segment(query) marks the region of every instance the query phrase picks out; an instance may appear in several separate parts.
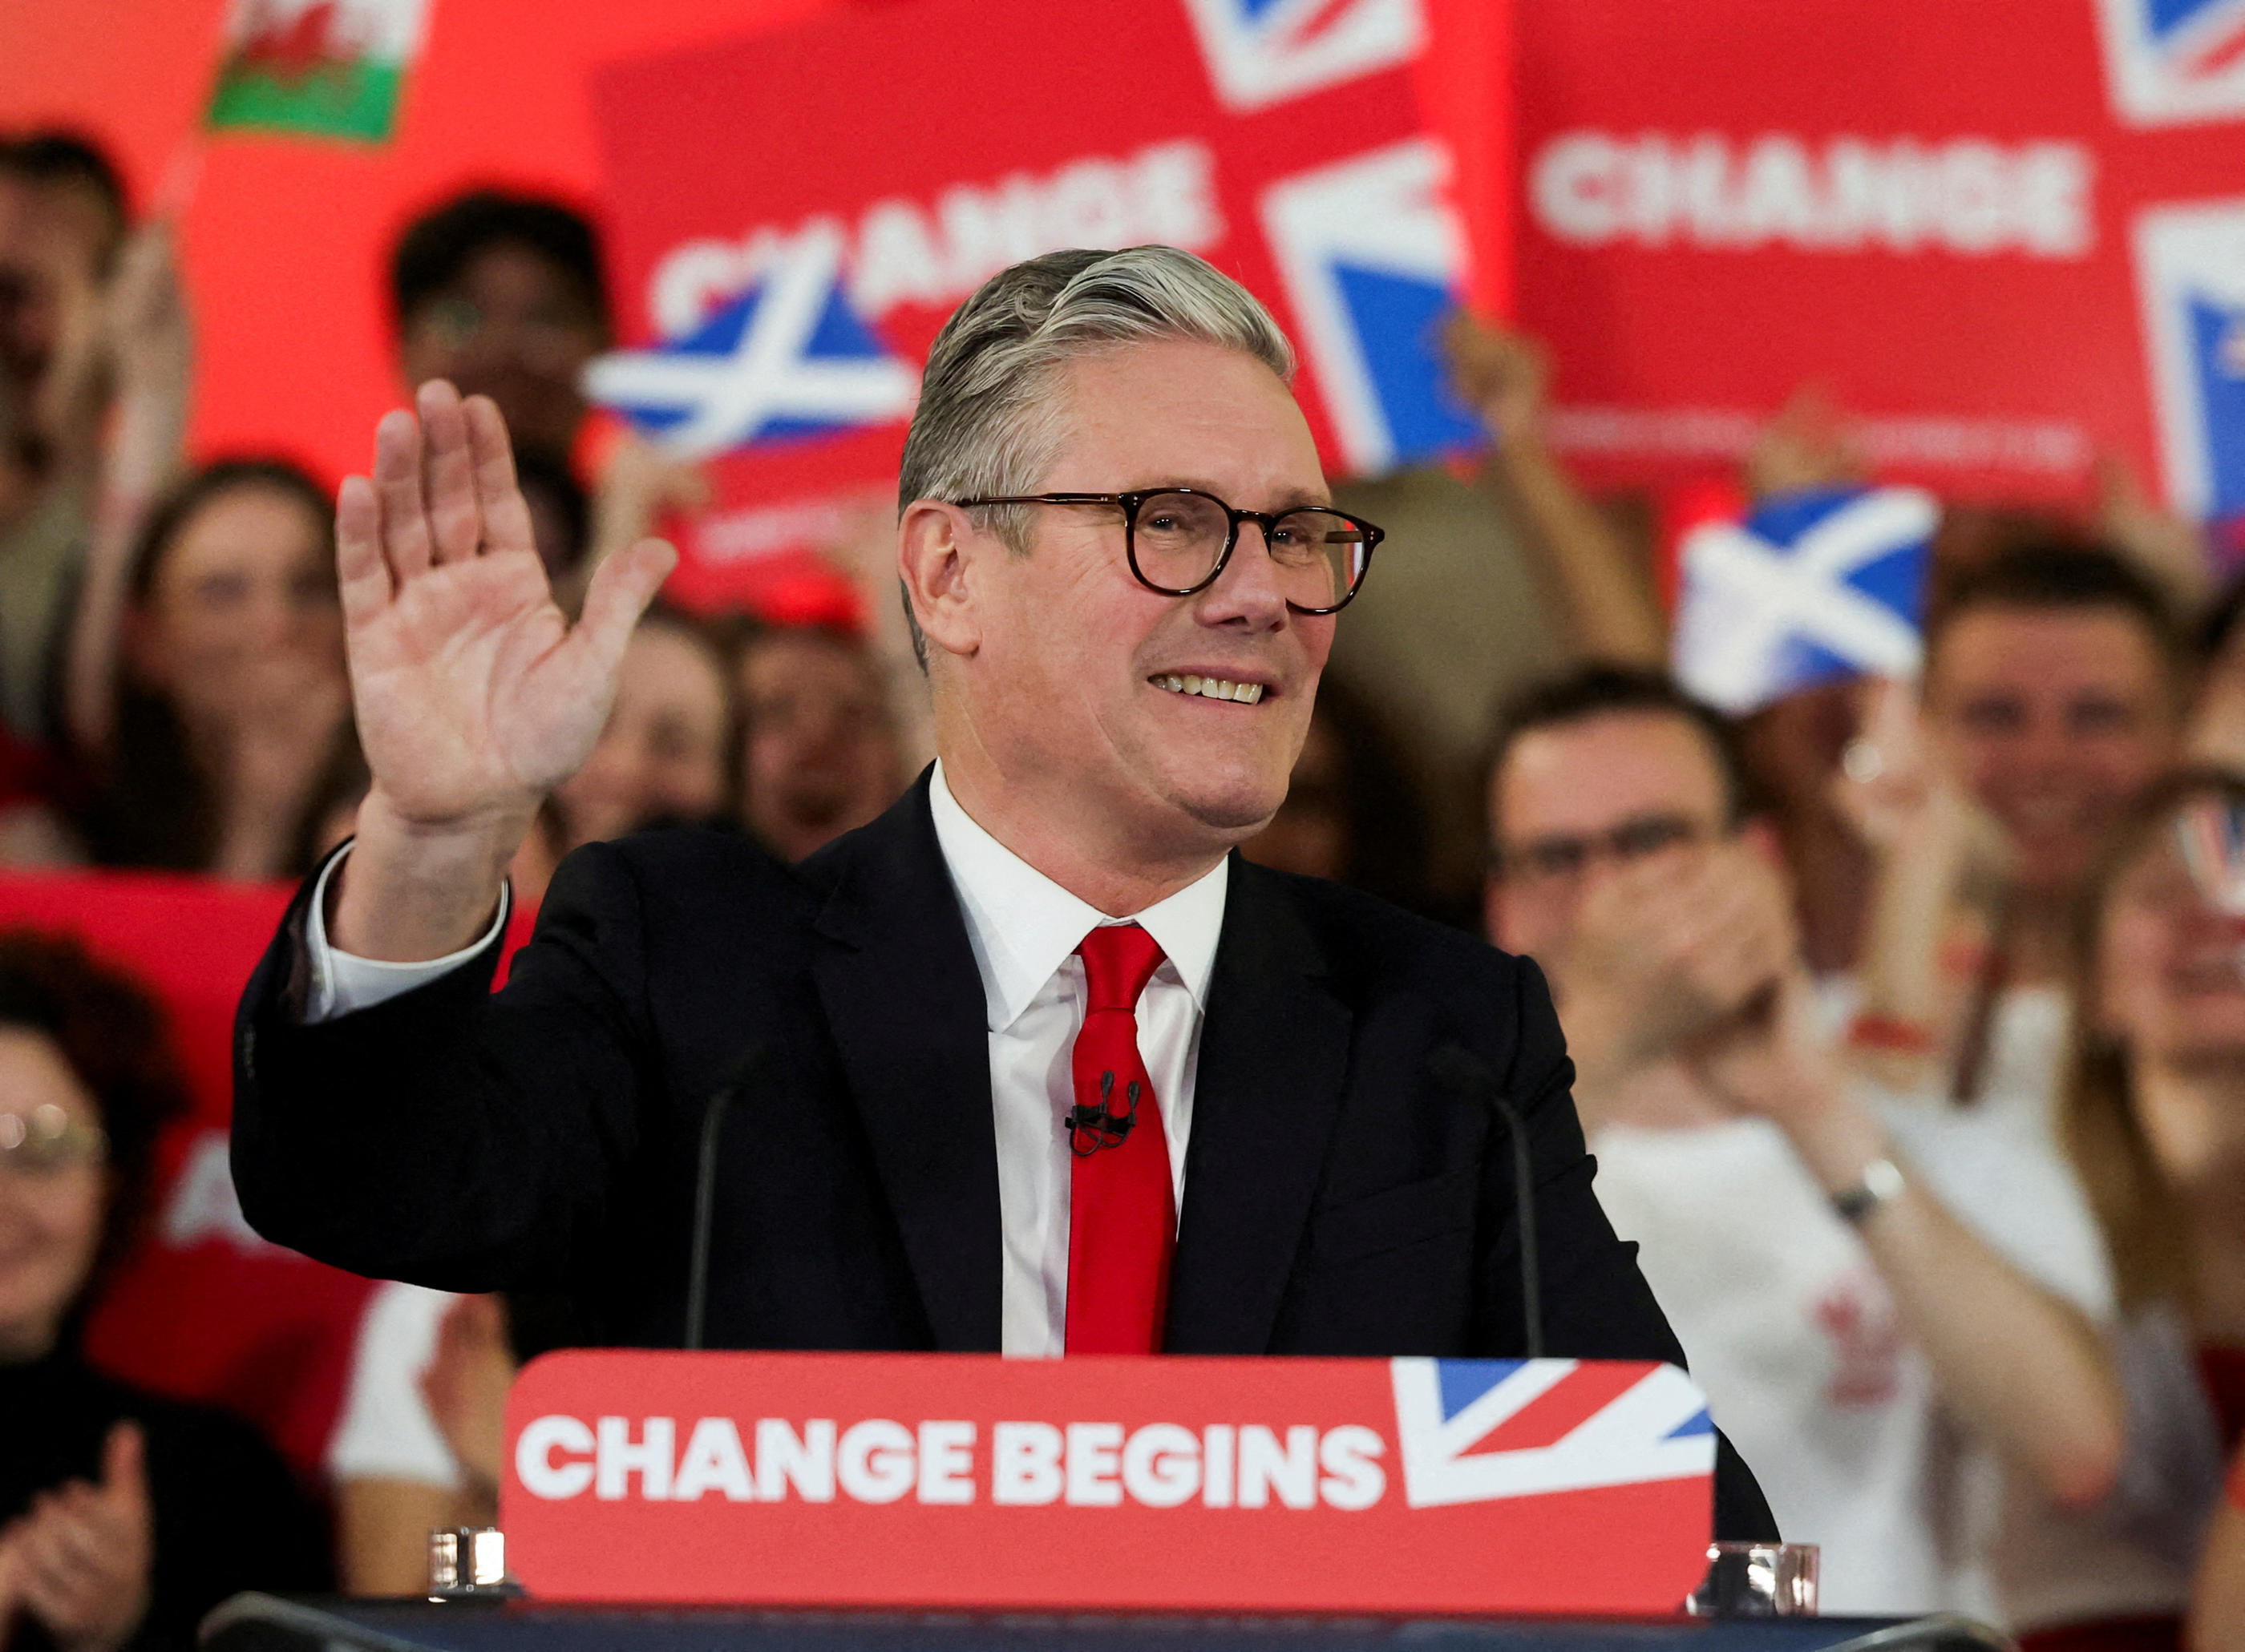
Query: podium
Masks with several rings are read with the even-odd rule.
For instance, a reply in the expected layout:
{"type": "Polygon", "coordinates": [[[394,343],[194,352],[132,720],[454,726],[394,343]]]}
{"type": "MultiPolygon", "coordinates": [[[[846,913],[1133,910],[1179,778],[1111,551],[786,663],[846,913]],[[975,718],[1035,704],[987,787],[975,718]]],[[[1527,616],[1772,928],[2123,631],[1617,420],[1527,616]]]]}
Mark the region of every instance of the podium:
{"type": "Polygon", "coordinates": [[[1130,1614],[849,1613],[841,1611],[578,1608],[543,1606],[526,1601],[435,1604],[415,1601],[305,1603],[248,1594],[223,1604],[203,1626],[202,1652],[1136,1652],[1146,1647],[1163,1652],[2016,1652],[2008,1639],[1968,1619],[1946,1615],[1909,1620],[1796,1617],[1743,1620],[1441,1619],[1130,1614]]]}

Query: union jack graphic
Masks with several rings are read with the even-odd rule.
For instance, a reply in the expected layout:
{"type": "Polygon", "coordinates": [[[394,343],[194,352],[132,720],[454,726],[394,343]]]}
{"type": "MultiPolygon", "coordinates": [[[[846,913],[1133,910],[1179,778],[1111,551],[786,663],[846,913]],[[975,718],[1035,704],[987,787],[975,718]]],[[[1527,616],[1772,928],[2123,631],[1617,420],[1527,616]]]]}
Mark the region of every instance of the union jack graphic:
{"type": "Polygon", "coordinates": [[[2109,89],[2117,113],[2132,125],[2147,125],[2245,118],[2245,0],[2100,0],[2109,89]]]}
{"type": "Polygon", "coordinates": [[[1407,1503],[1417,1508],[1708,1476],[1714,1467],[1715,1434],[1704,1397],[1677,1366],[1570,1360],[1444,1360],[1401,1357],[1391,1362],[1407,1503]]]}
{"type": "Polygon", "coordinates": [[[1258,109],[1407,62],[1421,50],[1425,27],[1417,0],[1184,0],[1216,90],[1227,106],[1241,111],[1258,109]]]}

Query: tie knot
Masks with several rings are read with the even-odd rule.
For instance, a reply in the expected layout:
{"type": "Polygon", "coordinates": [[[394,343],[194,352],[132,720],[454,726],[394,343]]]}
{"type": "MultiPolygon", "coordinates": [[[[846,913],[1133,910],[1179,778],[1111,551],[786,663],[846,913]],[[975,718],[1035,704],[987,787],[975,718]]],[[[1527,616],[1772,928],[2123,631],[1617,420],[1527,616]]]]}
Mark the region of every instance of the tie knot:
{"type": "Polygon", "coordinates": [[[1139,997],[1164,955],[1150,934],[1136,924],[1095,927],[1077,949],[1084,962],[1089,1000],[1088,1011],[1118,1010],[1133,1012],[1139,997]]]}

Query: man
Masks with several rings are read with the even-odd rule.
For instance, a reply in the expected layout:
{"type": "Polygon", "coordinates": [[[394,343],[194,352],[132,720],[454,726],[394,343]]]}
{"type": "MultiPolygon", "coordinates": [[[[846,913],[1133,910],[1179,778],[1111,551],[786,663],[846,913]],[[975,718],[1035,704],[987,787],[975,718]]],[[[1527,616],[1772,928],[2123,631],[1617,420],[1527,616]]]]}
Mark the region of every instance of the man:
{"type": "MultiPolygon", "coordinates": [[[[1494,854],[1487,909],[1491,937],[1549,967],[1578,1066],[1577,1097],[1598,1157],[1597,1195],[1621,1235],[1641,1241],[1645,1271],[1690,1351],[1715,1418],[1754,1460],[1787,1536],[1823,1545],[1826,1610],[1894,1614],[1973,1605],[1935,1512],[1944,1489],[1934,1423],[1944,1409],[2065,1503],[2093,1501],[2118,1468],[2119,1436],[2073,1420],[2100,1414],[2106,1387],[2086,1322],[1993,1254],[1922,1190],[1917,1163],[1948,1177],[1999,1159],[2011,1179],[2011,1203],[2039,1232],[2070,1199],[2093,1273],[2095,1241],[2073,1191],[2043,1156],[1938,1118],[1882,1117],[1844,1087],[1816,1030],[1787,890],[1767,825],[1750,816],[1734,731],[1655,673],[1592,667],[1530,691],[1500,725],[1489,793],[1494,854]]],[[[2008,1232],[2018,1225],[2000,1203],[1975,1216],[2008,1232]]]]}
{"type": "MultiPolygon", "coordinates": [[[[375,477],[344,484],[338,545],[361,728],[374,778],[356,840],[309,888],[246,993],[238,1050],[235,1165],[246,1213],[261,1230],[348,1266],[450,1290],[561,1286],[611,1341],[681,1340],[697,1146],[713,1094],[735,1094],[718,1150],[708,1340],[733,1346],[1076,1352],[1512,1355],[1525,1343],[1510,1149],[1483,1093],[1436,1078],[1429,1059],[1455,1044],[1509,1093],[1532,1138],[1546,1345],[1560,1355],[1677,1359],[1675,1340],[1593,1200],[1557,1026],[1536,969],[1345,890],[1243,864],[1228,852],[1278,809],[1341,608],[1364,576],[1379,531],[1333,511],[1289,376],[1291,349],[1247,293],[1189,254],[1149,247],[1054,254],[1003,271],[960,308],[933,345],[903,461],[898,571],[930,667],[939,761],[890,811],[790,870],[739,837],[677,830],[580,850],[560,871],[504,994],[489,995],[505,868],[546,793],[580,762],[600,727],[625,638],[673,558],[647,540],[602,563],[573,633],[552,606],[513,489],[496,410],[434,384],[379,429],[375,477]]],[[[1717,1527],[1728,1536],[1774,1530],[1749,1474],[1721,1447],[1717,1527]]]]}
{"type": "Polygon", "coordinates": [[[452,199],[410,224],[394,250],[390,275],[402,368],[408,384],[445,379],[468,395],[487,395],[498,406],[518,447],[560,459],[569,457],[587,409],[579,383],[585,366],[608,342],[607,296],[594,231],[581,213],[546,199],[481,190],[452,199]]]}

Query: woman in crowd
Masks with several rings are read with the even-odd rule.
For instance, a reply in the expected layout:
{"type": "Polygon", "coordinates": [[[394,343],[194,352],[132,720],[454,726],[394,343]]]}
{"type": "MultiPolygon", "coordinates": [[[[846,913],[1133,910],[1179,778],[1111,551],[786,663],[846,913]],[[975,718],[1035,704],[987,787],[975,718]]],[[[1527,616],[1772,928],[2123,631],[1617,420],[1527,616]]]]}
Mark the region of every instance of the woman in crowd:
{"type": "Polygon", "coordinates": [[[1995,1550],[1996,1569],[2031,1646],[2176,1646],[2193,1565],[2221,1492],[2223,1457],[2245,1431],[2245,933],[2236,905],[2245,867],[2228,863],[2224,836],[2245,814],[2245,776],[2206,768],[2183,771],[2154,786],[2128,817],[2086,884],[2073,939],[2075,1029],[2060,1100],[2059,1129],[2112,1253],[2116,1297],[2113,1350],[2126,1405],[2125,1463],[2114,1491],[2095,1509],[2063,1521],[2038,1520],[2025,1541],[2008,1531],[1995,1550]]]}
{"type": "Polygon", "coordinates": [[[10,1418],[0,1462],[0,1642],[24,1651],[51,1647],[67,1652],[193,1647],[196,1623],[215,1603],[244,1588],[316,1590],[329,1576],[323,1523],[302,1499],[277,1457],[248,1425],[215,1412],[155,1398],[94,1374],[78,1355],[80,1313],[103,1267],[119,1255],[145,1217],[157,1127],[180,1104],[180,1088],[153,1004],[129,982],[95,965],[77,945],[20,932],[0,936],[0,1414],[10,1418]]]}
{"type": "Polygon", "coordinates": [[[95,860],[105,864],[207,871],[246,881],[295,876],[315,856],[322,823],[363,780],[350,721],[328,496],[309,476],[284,462],[239,459],[210,465],[187,480],[156,507],[128,560],[113,568],[92,568],[71,665],[71,718],[75,742],[93,778],[79,825],[95,860]]]}

